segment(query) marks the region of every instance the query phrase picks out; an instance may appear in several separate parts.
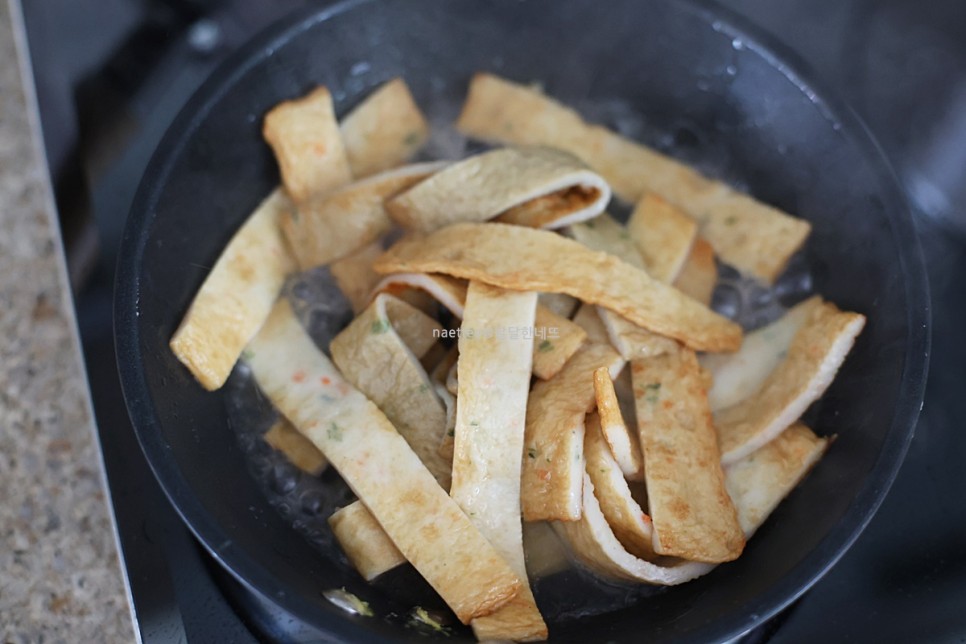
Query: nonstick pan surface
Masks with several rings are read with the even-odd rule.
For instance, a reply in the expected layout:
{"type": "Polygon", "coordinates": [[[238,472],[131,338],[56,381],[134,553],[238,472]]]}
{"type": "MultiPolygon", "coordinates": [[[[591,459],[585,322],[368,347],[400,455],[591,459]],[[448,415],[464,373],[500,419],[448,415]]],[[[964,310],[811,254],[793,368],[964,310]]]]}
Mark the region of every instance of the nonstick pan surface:
{"type": "Polygon", "coordinates": [[[273,105],[321,83],[331,88],[341,115],[381,82],[403,75],[419,102],[441,119],[454,118],[473,71],[490,70],[518,81],[539,81],[549,94],[579,107],[596,100],[598,119],[745,189],[765,201],[810,220],[815,228],[801,260],[809,268],[814,289],[843,308],[865,313],[870,320],[836,382],[807,416],[819,434],[839,436],[825,458],[749,543],[741,558],[681,587],[653,592],[634,604],[603,615],[580,616],[562,611],[550,624],[553,641],[719,641],[746,631],[786,606],[831,567],[861,532],[887,491],[911,437],[922,400],[928,353],[928,294],[919,246],[901,191],[883,155],[854,114],[817,85],[794,57],[723,9],[706,3],[647,0],[489,1],[373,0],[324,5],[291,17],[253,41],[219,69],[183,110],[159,147],[141,185],[125,231],[116,285],[115,332],[123,390],[134,426],[151,467],[182,518],[217,561],[251,589],[340,641],[374,641],[423,638],[396,616],[427,594],[417,578],[404,574],[372,589],[346,566],[335,545],[321,551],[272,506],[252,476],[226,410],[225,392],[205,393],[169,351],[167,343],[211,265],[244,218],[279,182],[275,163],[260,134],[262,115],[273,105]],[[342,586],[371,602],[377,617],[350,617],[322,595],[342,586]]]}

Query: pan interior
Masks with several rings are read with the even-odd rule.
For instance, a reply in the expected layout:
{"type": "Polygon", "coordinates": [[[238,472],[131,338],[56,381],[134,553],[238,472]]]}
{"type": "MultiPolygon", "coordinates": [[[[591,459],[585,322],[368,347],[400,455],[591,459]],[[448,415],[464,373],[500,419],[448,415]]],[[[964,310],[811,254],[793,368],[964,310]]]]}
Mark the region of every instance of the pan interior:
{"type": "MultiPolygon", "coordinates": [[[[865,313],[870,321],[836,382],[808,415],[818,433],[839,435],[832,451],[753,538],[741,559],[683,587],[657,591],[595,586],[608,605],[592,605],[572,585],[537,583],[538,597],[553,610],[554,640],[718,640],[744,630],[790,601],[836,558],[860,528],[892,479],[921,398],[924,336],[916,330],[925,320],[921,263],[905,210],[890,173],[858,124],[830,108],[815,90],[719,11],[654,0],[614,0],[605,12],[591,0],[562,3],[551,12],[538,2],[442,3],[424,0],[348,3],[302,16],[252,44],[212,78],[173,126],[144,179],[125,235],[117,297],[118,351],[126,400],[148,459],[175,505],[204,544],[241,580],[299,617],[341,637],[413,637],[417,631],[403,628],[412,605],[439,606],[417,575],[404,571],[369,588],[345,563],[321,522],[346,493],[324,477],[323,485],[304,490],[256,438],[272,417],[240,369],[223,392],[204,393],[167,349],[167,343],[207,271],[242,220],[279,181],[274,162],[260,135],[261,116],[278,101],[300,95],[319,82],[331,88],[341,115],[382,82],[402,75],[435,123],[453,121],[472,73],[483,68],[522,82],[539,82],[548,93],[584,112],[589,117],[684,160],[772,204],[810,220],[815,232],[774,296],[779,305],[790,304],[812,288],[843,308],[865,313]],[[368,600],[381,619],[350,617],[326,599],[326,592],[342,587],[368,600]]],[[[290,286],[319,342],[346,321],[344,305],[327,289],[324,275],[290,286]]],[[[474,149],[449,130],[436,127],[430,153],[435,158],[456,158],[474,149]]],[[[775,311],[765,296],[740,290],[745,299],[761,298],[756,326],[775,311]]],[[[717,305],[738,307],[743,298],[726,289],[718,294],[717,305]]]]}

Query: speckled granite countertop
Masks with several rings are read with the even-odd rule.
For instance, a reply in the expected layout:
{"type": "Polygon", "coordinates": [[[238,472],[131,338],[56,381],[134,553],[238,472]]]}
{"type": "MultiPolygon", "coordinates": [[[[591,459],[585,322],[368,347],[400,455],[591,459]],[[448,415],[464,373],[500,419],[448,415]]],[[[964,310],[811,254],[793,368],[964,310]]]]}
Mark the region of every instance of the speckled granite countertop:
{"type": "Polygon", "coordinates": [[[0,273],[0,642],[129,642],[135,640],[103,484],[101,468],[62,255],[60,239],[44,169],[28,110],[33,108],[32,92],[24,90],[10,8],[0,0],[0,273]]]}

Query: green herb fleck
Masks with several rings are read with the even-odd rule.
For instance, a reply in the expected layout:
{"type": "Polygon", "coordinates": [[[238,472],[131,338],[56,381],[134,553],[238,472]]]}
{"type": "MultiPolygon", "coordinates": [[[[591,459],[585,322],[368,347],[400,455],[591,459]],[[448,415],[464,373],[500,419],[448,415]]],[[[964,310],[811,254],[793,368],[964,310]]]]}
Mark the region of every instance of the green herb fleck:
{"type": "Polygon", "coordinates": [[[527,449],[527,451],[529,458],[534,459],[536,459],[537,455],[537,450],[532,447],[527,449]]]}
{"type": "Polygon", "coordinates": [[[659,393],[658,393],[661,387],[661,383],[657,382],[658,383],[651,383],[645,386],[645,400],[650,403],[654,404],[658,401],[659,393]]]}
{"type": "Polygon", "coordinates": [[[624,240],[628,240],[630,239],[630,235],[628,231],[624,230],[622,230],[619,234],[619,238],[624,240]]]}
{"type": "Polygon", "coordinates": [[[422,607],[418,606],[412,610],[409,624],[413,626],[426,626],[438,633],[445,634],[449,634],[449,629],[422,607]]]}
{"type": "Polygon", "coordinates": [[[538,346],[538,352],[545,353],[551,351],[554,349],[553,343],[549,340],[543,340],[538,346]]]}
{"type": "Polygon", "coordinates": [[[330,425],[327,430],[327,435],[328,439],[338,442],[341,442],[343,438],[343,430],[338,424],[333,421],[330,425]]]}
{"type": "Polygon", "coordinates": [[[409,133],[404,137],[403,141],[404,145],[409,147],[414,146],[420,141],[420,132],[414,131],[409,133]]]}
{"type": "Polygon", "coordinates": [[[377,319],[372,322],[370,332],[374,335],[384,334],[384,333],[388,332],[391,326],[388,320],[384,319],[377,319]]]}
{"type": "Polygon", "coordinates": [[[347,591],[342,586],[342,590],[346,593],[347,598],[360,615],[370,617],[374,615],[369,603],[361,599],[357,596],[347,591]]]}
{"type": "Polygon", "coordinates": [[[657,382],[658,383],[651,383],[645,386],[646,389],[655,391],[660,390],[661,386],[661,383],[657,382]]]}
{"type": "Polygon", "coordinates": [[[447,435],[450,437],[455,437],[455,430],[456,429],[452,428],[448,430],[447,435]]]}
{"type": "Polygon", "coordinates": [[[338,607],[365,617],[373,617],[374,613],[368,603],[342,587],[334,590],[324,591],[323,596],[338,607]]]}
{"type": "Polygon", "coordinates": [[[735,215],[731,215],[725,218],[725,224],[731,226],[729,225],[734,225],[738,220],[736,216],[735,215]]]}
{"type": "Polygon", "coordinates": [[[419,385],[418,390],[419,393],[424,393],[428,391],[429,387],[427,384],[423,383],[424,384],[419,385]]]}
{"type": "Polygon", "coordinates": [[[248,361],[255,357],[255,353],[249,348],[245,348],[242,352],[241,356],[243,360],[248,361]]]}
{"type": "Polygon", "coordinates": [[[595,222],[591,221],[586,221],[584,224],[586,228],[590,229],[594,229],[596,225],[595,222]]]}
{"type": "Polygon", "coordinates": [[[477,421],[471,421],[470,424],[472,426],[477,427],[479,426],[479,422],[477,421]]]}

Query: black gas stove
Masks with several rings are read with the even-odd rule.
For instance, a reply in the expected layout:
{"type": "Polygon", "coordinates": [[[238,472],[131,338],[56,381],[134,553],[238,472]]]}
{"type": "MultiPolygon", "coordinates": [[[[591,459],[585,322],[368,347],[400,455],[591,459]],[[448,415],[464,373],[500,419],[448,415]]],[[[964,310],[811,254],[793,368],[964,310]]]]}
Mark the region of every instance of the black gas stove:
{"type": "MultiPolygon", "coordinates": [[[[961,331],[966,314],[966,145],[966,4],[960,0],[728,0],[725,4],[743,14],[793,49],[866,120],[898,171],[913,204],[932,283],[933,355],[923,414],[905,464],[879,512],[851,550],[816,586],[778,617],[741,639],[750,642],[865,641],[888,642],[966,642],[966,430],[966,337],[961,331]]],[[[123,224],[143,169],[167,126],[190,95],[222,59],[263,26],[307,3],[296,0],[106,0],[90,4],[67,0],[27,0],[23,8],[38,93],[46,149],[64,233],[86,359],[109,484],[140,635],[144,642],[317,641],[320,636],[248,591],[222,569],[194,539],[158,487],[140,451],[125,410],[116,373],[111,320],[114,261],[123,224]]]]}

